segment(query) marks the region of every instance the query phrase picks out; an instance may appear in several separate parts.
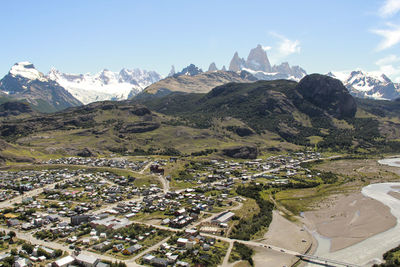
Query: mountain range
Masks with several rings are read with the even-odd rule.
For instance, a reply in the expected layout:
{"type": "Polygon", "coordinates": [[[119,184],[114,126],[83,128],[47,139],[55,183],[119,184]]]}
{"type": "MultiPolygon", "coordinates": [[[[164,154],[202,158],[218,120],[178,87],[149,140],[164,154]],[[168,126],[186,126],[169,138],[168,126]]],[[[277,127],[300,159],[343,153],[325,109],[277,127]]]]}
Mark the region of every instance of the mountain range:
{"type": "Polygon", "coordinates": [[[89,74],[69,74],[63,73],[55,69],[51,69],[48,75],[48,78],[57,82],[73,95],[76,98],[85,104],[97,101],[110,100],[124,100],[137,94],[143,90],[146,87],[162,79],[161,75],[154,71],[149,71],[138,69],[130,70],[125,68],[118,72],[113,72],[105,69],[98,73],[93,75],[89,74]]]}
{"type": "MultiPolygon", "coordinates": [[[[246,60],[236,52],[230,62],[228,72],[224,66],[219,70],[213,61],[206,72],[192,63],[177,73],[173,65],[170,74],[164,79],[158,72],[136,69],[131,70],[124,68],[120,72],[115,72],[105,69],[95,74],[74,74],[64,73],[54,68],[46,75],[36,70],[33,64],[29,62],[16,63],[9,72],[0,82],[0,103],[15,100],[23,101],[29,103],[35,110],[43,112],[52,112],[61,110],[66,108],[99,101],[110,100],[120,100],[148,97],[162,97],[172,92],[195,93],[207,93],[215,87],[228,83],[246,83],[261,80],[275,80],[282,79],[300,81],[307,74],[305,70],[298,66],[291,66],[286,62],[276,65],[271,65],[267,53],[260,44],[250,50],[246,60]]],[[[349,72],[328,72],[328,76],[339,79],[353,96],[362,98],[383,99],[393,100],[400,97],[400,84],[393,83],[386,75],[356,70],[349,72]]]]}
{"type": "Polygon", "coordinates": [[[162,79],[162,76],[154,71],[149,71],[138,69],[129,70],[124,68],[118,73],[107,70],[104,70],[94,75],[88,74],[71,74],[63,73],[53,68],[46,76],[36,69],[32,63],[28,62],[20,62],[12,66],[8,74],[3,77],[0,81],[0,103],[12,100],[24,101],[30,104],[35,109],[42,112],[52,112],[61,110],[66,108],[103,100],[123,100],[133,96],[140,92],[146,87],[162,79]]]}
{"type": "Polygon", "coordinates": [[[351,94],[357,97],[363,98],[382,99],[387,99],[391,100],[396,99],[400,97],[400,83],[393,83],[386,75],[381,73],[367,72],[360,70],[356,70],[349,72],[330,72],[326,75],[339,79],[344,84],[351,94]]]}

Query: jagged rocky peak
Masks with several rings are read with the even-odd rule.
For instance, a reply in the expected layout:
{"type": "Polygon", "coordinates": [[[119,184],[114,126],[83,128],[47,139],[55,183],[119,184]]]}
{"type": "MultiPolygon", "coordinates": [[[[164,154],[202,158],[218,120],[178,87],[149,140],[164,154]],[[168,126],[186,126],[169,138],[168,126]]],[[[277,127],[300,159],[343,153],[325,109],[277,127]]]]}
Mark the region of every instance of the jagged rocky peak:
{"type": "Polygon", "coordinates": [[[241,59],[236,51],[230,63],[229,71],[239,72],[243,70],[247,71],[260,80],[269,80],[286,79],[298,81],[303,78],[307,74],[305,70],[298,66],[291,67],[288,62],[281,63],[280,65],[274,65],[272,68],[267,55],[267,54],[264,48],[260,44],[255,48],[251,49],[246,61],[242,57],[241,59]]]}
{"type": "Polygon", "coordinates": [[[190,64],[190,65],[182,69],[182,71],[175,74],[174,77],[181,76],[181,75],[194,76],[203,72],[204,71],[193,64],[190,64]]]}
{"type": "Polygon", "coordinates": [[[176,73],[174,65],[172,65],[171,68],[170,73],[169,71],[168,77],[175,75],[176,73]]]}
{"type": "Polygon", "coordinates": [[[284,62],[279,65],[274,65],[272,68],[272,72],[287,72],[287,73],[291,72],[291,68],[288,62],[284,62]]]}
{"type": "Polygon", "coordinates": [[[300,79],[307,75],[306,71],[302,68],[299,66],[293,66],[291,67],[288,62],[284,62],[279,65],[274,65],[272,68],[272,72],[282,73],[287,74],[290,78],[290,76],[294,78],[300,79]]]}
{"type": "Polygon", "coordinates": [[[221,70],[223,71],[227,71],[226,66],[224,64],[221,70]]]}
{"type": "Polygon", "coordinates": [[[233,71],[236,72],[241,71],[244,67],[245,69],[246,64],[244,58],[240,58],[237,51],[235,53],[230,63],[229,67],[229,71],[233,71]]]}
{"type": "Polygon", "coordinates": [[[271,66],[266,52],[259,43],[256,48],[251,49],[251,50],[248,56],[246,63],[247,68],[251,69],[255,71],[271,72],[271,66]]]}
{"type": "Polygon", "coordinates": [[[212,62],[209,67],[208,70],[209,71],[218,71],[218,67],[217,69],[215,62],[212,62]]]}

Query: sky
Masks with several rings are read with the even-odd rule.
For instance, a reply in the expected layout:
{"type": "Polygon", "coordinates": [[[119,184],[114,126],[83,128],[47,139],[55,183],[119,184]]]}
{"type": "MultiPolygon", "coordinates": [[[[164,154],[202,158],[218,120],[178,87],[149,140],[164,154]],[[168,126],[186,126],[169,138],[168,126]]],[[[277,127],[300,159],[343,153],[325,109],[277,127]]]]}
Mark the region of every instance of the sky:
{"type": "Polygon", "coordinates": [[[268,1],[204,0],[200,1],[160,0],[112,0],[87,0],[83,1],[69,0],[22,0],[2,2],[2,14],[0,18],[0,76],[4,76],[15,62],[31,61],[39,71],[46,73],[53,67],[66,73],[96,73],[103,69],[118,71],[123,68],[139,68],[156,71],[166,76],[174,64],[177,71],[192,63],[206,70],[211,62],[215,62],[218,68],[227,67],[236,50],[240,57],[247,57],[250,50],[260,44],[266,49],[272,65],[287,61],[292,65],[300,65],[309,73],[323,73],[358,69],[383,72],[395,81],[400,83],[400,0],[292,0],[268,1]]]}

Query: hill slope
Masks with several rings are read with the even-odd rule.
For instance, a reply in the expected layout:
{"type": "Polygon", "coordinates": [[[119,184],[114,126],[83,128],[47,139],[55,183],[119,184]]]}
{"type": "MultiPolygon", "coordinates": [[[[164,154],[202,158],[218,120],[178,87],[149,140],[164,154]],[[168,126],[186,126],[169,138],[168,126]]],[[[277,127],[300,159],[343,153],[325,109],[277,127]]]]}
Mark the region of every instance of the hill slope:
{"type": "Polygon", "coordinates": [[[200,73],[196,75],[176,75],[166,78],[147,87],[142,93],[138,94],[136,98],[144,98],[154,96],[163,96],[173,92],[198,93],[207,93],[213,88],[217,86],[231,82],[240,83],[246,82],[250,82],[256,80],[254,77],[245,72],[238,74],[234,72],[218,71],[213,71],[211,72],[200,73]]]}
{"type": "Polygon", "coordinates": [[[173,93],[165,97],[130,101],[93,103],[89,105],[70,109],[58,113],[4,121],[0,126],[0,136],[10,142],[14,142],[20,145],[29,145],[30,150],[37,150],[43,153],[55,153],[65,155],[74,155],[87,147],[95,150],[99,154],[117,153],[134,155],[143,154],[189,154],[204,155],[218,150],[218,153],[237,154],[254,157],[259,153],[281,150],[295,150],[310,146],[325,150],[335,150],[355,152],[380,151],[399,149],[400,128],[399,121],[400,102],[355,100],[338,80],[323,75],[308,75],[299,83],[287,80],[261,81],[250,83],[230,83],[215,88],[206,94],[195,94],[173,93]],[[233,153],[238,146],[243,148],[240,153],[233,153]]]}

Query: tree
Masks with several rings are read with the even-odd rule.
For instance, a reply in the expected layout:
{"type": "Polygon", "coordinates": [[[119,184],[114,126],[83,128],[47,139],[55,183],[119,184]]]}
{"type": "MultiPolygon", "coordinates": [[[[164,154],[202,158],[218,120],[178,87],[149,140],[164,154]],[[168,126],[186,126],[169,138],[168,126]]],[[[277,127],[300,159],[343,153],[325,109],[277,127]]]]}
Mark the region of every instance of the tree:
{"type": "Polygon", "coordinates": [[[15,260],[14,256],[10,256],[6,258],[2,261],[4,262],[4,266],[9,267],[13,266],[15,262],[15,260]]]}
{"type": "Polygon", "coordinates": [[[55,257],[57,258],[61,256],[62,256],[63,252],[62,250],[58,249],[56,250],[55,251],[55,257]]]}
{"type": "Polygon", "coordinates": [[[12,238],[14,238],[16,235],[17,234],[13,231],[11,231],[7,234],[12,238]]]}
{"type": "Polygon", "coordinates": [[[13,255],[17,255],[18,253],[17,249],[16,248],[12,248],[14,249],[11,249],[11,254],[13,255]]]}
{"type": "Polygon", "coordinates": [[[51,257],[51,255],[44,250],[45,249],[40,248],[37,250],[37,254],[40,258],[40,256],[44,256],[48,259],[52,258],[51,257]]]}
{"type": "Polygon", "coordinates": [[[34,247],[33,245],[28,243],[24,243],[22,246],[22,249],[26,251],[28,254],[32,254],[34,247]]]}

